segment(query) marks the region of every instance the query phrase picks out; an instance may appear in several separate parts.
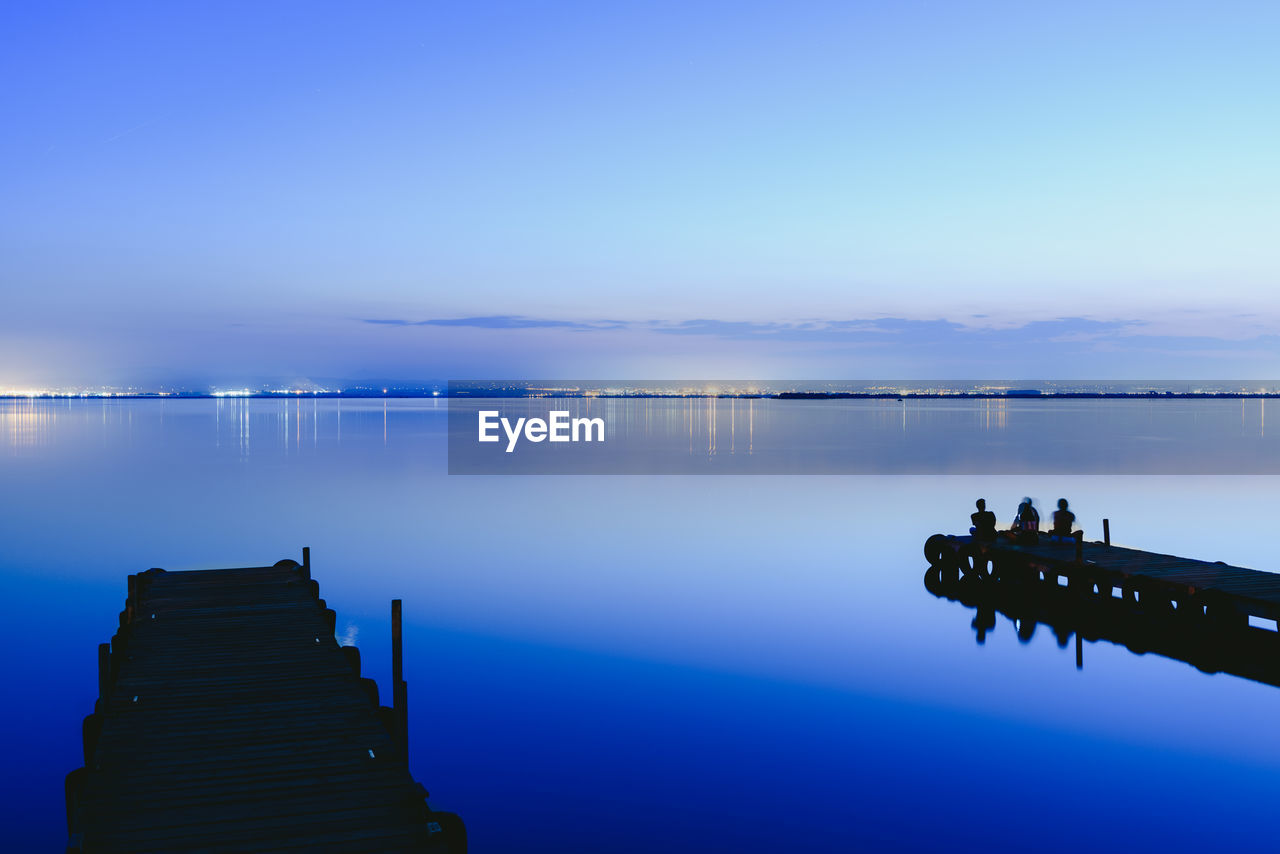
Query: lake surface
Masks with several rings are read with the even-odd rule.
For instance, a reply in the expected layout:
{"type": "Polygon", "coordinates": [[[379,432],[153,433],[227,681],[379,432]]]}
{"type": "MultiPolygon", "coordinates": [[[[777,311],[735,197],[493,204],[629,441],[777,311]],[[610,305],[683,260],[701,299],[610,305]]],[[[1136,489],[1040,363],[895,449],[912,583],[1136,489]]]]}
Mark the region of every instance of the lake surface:
{"type": "Polygon", "coordinates": [[[447,470],[452,474],[1139,474],[1280,474],[1280,431],[1266,432],[1266,399],[1215,400],[1197,399],[923,399],[579,398],[540,397],[516,399],[450,399],[447,470]],[[520,427],[525,422],[543,424],[533,442],[520,427]],[[561,419],[558,442],[549,432],[557,414],[561,419]]]}
{"type": "MultiPolygon", "coordinates": [[[[921,547],[928,534],[966,529],[974,498],[984,495],[1005,525],[1024,493],[1046,510],[1066,495],[1090,538],[1109,516],[1115,543],[1269,570],[1280,569],[1272,526],[1277,477],[1233,474],[872,474],[845,476],[448,476],[446,404],[439,400],[215,400],[0,401],[0,590],[8,607],[8,688],[0,716],[5,758],[3,828],[8,850],[52,850],[66,842],[62,776],[81,764],[80,723],[96,696],[96,645],[111,638],[131,571],[268,564],[312,546],[313,574],[338,618],[337,635],[360,646],[366,674],[389,686],[389,599],[404,599],[413,774],[432,791],[431,805],[463,815],[475,852],[986,850],[1008,844],[1049,852],[1160,846],[1170,851],[1256,845],[1273,830],[1272,793],[1280,779],[1280,689],[1103,643],[1084,643],[1084,669],[1044,626],[1024,644],[1006,619],[977,644],[970,610],[926,592],[921,547]]],[[[1252,442],[1259,471],[1276,471],[1261,401],[1179,401],[1180,414],[1150,415],[1155,445],[1171,434],[1211,472],[1224,450],[1252,442]]],[[[1005,430],[1030,430],[1049,455],[1100,448],[1125,401],[1078,401],[1070,419],[1044,418],[1036,400],[1004,412],[1005,430]]],[[[941,455],[979,429],[955,401],[936,416],[913,412],[941,455]]],[[[825,401],[816,418],[838,421],[846,401],[825,401]]]]}

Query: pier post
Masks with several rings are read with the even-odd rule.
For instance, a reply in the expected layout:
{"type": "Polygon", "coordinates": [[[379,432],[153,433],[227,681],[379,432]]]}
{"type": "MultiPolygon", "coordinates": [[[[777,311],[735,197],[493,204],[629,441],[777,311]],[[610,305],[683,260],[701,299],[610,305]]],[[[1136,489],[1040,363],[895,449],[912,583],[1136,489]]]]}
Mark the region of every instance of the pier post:
{"type": "Polygon", "coordinates": [[[307,579],[311,579],[311,572],[310,551],[309,547],[304,546],[302,551],[303,553],[302,569],[303,577],[307,579]]]}
{"type": "Polygon", "coordinates": [[[103,643],[98,646],[99,699],[104,709],[110,692],[111,682],[111,643],[103,643]]]}
{"type": "Polygon", "coordinates": [[[407,686],[403,678],[402,600],[392,599],[392,673],[393,703],[396,725],[396,737],[403,761],[407,768],[408,762],[407,699],[407,686]]]}
{"type": "Polygon", "coordinates": [[[1103,520],[1104,544],[1110,547],[1110,536],[1109,519],[1105,518],[1103,520]]]}
{"type": "Polygon", "coordinates": [[[1075,532],[1075,559],[1077,563],[1083,562],[1083,530],[1079,531],[1075,532]]]}

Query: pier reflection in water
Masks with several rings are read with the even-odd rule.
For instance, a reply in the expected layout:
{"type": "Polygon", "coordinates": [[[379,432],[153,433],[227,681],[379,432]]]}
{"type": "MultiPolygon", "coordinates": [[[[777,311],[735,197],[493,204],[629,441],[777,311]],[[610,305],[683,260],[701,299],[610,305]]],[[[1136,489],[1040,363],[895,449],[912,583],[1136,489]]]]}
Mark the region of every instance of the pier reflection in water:
{"type": "Polygon", "coordinates": [[[1238,622],[1223,622],[1194,609],[1145,608],[1133,598],[1099,594],[1096,589],[1059,585],[1055,579],[948,572],[945,567],[931,566],[924,574],[925,589],[937,597],[956,601],[975,612],[970,624],[978,644],[984,644],[997,625],[999,616],[1006,618],[1020,642],[1028,643],[1041,625],[1056,638],[1059,647],[1066,648],[1074,639],[1077,668],[1085,667],[1085,643],[1107,642],[1121,646],[1140,656],[1149,653],[1187,663],[1206,673],[1226,673],[1280,688],[1280,633],[1270,628],[1238,622]]]}

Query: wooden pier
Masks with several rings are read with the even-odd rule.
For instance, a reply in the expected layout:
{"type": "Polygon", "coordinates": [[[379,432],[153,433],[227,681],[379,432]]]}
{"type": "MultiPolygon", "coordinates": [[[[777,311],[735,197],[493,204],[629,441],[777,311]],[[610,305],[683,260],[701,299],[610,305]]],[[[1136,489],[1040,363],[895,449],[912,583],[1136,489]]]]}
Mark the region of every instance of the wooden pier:
{"type": "Polygon", "coordinates": [[[1174,619],[1221,633],[1249,628],[1251,622],[1267,621],[1272,629],[1280,617],[1280,575],[1253,569],[1114,546],[1106,542],[1085,542],[1081,537],[1063,542],[1051,542],[1043,536],[1037,544],[1016,544],[1005,539],[986,543],[969,536],[934,535],[928,539],[923,552],[940,584],[948,585],[961,579],[991,579],[1025,588],[1044,586],[1065,588],[1077,596],[1121,600],[1131,612],[1151,618],[1174,619]]]}
{"type": "Polygon", "coordinates": [[[355,647],[340,647],[334,636],[335,612],[327,607],[310,575],[309,549],[300,563],[287,559],[269,567],[172,572],[156,569],[129,576],[128,597],[116,637],[99,648],[99,697],[83,728],[85,766],[67,775],[68,852],[238,852],[261,851],[351,852],[466,851],[466,833],[457,815],[430,810],[425,789],[410,776],[407,759],[407,688],[401,676],[400,601],[393,602],[393,708],[379,705],[377,684],[360,676],[360,654],[355,647]]]}

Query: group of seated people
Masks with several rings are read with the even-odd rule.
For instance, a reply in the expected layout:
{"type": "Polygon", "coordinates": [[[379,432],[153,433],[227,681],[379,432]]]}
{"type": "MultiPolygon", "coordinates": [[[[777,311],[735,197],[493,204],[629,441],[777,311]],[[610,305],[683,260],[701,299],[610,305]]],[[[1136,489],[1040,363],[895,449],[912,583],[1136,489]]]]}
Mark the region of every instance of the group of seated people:
{"type": "MultiPolygon", "coordinates": [[[[995,513],[986,509],[985,499],[979,498],[976,502],[977,512],[971,514],[972,526],[969,531],[976,539],[990,542],[994,542],[1003,537],[1020,544],[1036,543],[1039,539],[1040,529],[1040,517],[1031,498],[1023,498],[1010,529],[1006,531],[998,531],[995,513]]],[[[1058,542],[1075,539],[1076,535],[1073,531],[1076,516],[1068,507],[1068,501],[1063,497],[1057,501],[1058,508],[1052,515],[1052,527],[1048,535],[1051,541],[1058,542]]]]}

